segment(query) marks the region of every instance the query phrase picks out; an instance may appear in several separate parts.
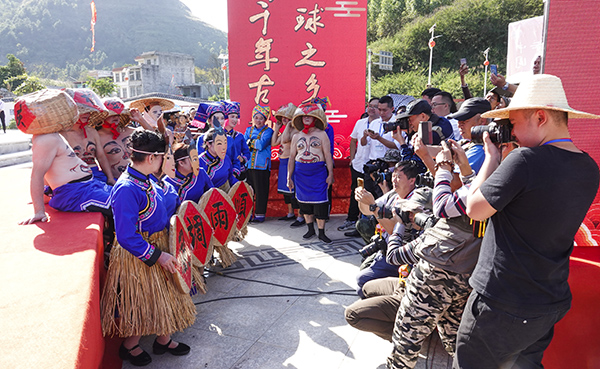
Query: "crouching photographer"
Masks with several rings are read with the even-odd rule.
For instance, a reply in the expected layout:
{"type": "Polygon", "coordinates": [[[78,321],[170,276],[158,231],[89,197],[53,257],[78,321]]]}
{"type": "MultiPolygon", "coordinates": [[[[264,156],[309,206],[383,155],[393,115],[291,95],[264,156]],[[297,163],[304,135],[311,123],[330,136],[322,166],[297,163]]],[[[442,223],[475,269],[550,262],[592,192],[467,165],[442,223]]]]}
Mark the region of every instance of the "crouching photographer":
{"type": "MultiPolygon", "coordinates": [[[[397,222],[392,233],[389,237],[386,248],[394,250],[394,259],[390,262],[400,270],[400,278],[396,277],[381,278],[368,281],[363,287],[362,291],[365,298],[357,301],[346,308],[345,317],[348,323],[356,329],[374,333],[378,336],[391,342],[396,316],[405,290],[405,279],[410,272],[411,265],[415,264],[418,260],[413,251],[414,244],[407,241],[407,226],[413,229],[430,227],[434,224],[436,219],[431,213],[431,191],[424,190],[425,197],[421,197],[419,193],[415,193],[409,200],[400,199],[396,201],[393,208],[382,210],[386,213],[392,213],[397,222]],[[429,212],[421,212],[425,209],[429,209],[429,212]]],[[[408,240],[412,240],[411,236],[408,240]]]]}
{"type": "Polygon", "coordinates": [[[452,356],[455,352],[457,332],[464,307],[471,290],[468,280],[477,262],[481,239],[474,235],[474,227],[465,213],[465,205],[470,181],[475,175],[470,167],[464,149],[454,141],[450,140],[450,146],[444,142],[436,158],[435,185],[433,191],[433,203],[434,215],[440,219],[431,227],[426,229],[420,237],[401,249],[388,245],[387,262],[395,262],[403,256],[399,253],[411,248],[418,259],[406,281],[406,285],[395,322],[393,333],[394,350],[387,361],[387,368],[414,368],[424,339],[428,337],[436,327],[447,352],[452,356]],[[459,185],[458,176],[453,171],[455,163],[460,168],[464,186],[459,185]]]}
{"type": "MultiPolygon", "coordinates": [[[[396,164],[391,175],[392,189],[376,200],[373,195],[362,187],[357,187],[355,197],[362,213],[368,216],[372,215],[378,223],[380,230],[379,234],[375,235],[376,240],[363,249],[363,256],[370,256],[367,263],[363,263],[357,278],[358,287],[357,292],[360,297],[364,298],[362,287],[369,280],[386,277],[398,277],[398,266],[389,264],[385,260],[385,249],[388,237],[393,231],[398,219],[393,217],[394,204],[399,199],[421,198],[426,199],[431,196],[431,189],[425,187],[415,190],[415,181],[420,171],[419,166],[413,161],[404,161],[396,164]]],[[[414,237],[411,227],[407,227],[407,237],[414,237]]],[[[357,228],[360,232],[364,232],[359,221],[357,228]]]]}

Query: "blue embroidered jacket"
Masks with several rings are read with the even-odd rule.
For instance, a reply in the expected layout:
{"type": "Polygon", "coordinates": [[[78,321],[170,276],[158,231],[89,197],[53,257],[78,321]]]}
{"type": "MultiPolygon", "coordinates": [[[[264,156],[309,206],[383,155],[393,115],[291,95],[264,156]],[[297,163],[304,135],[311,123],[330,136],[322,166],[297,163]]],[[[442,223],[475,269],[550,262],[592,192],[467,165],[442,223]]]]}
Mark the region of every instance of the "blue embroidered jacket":
{"type": "Polygon", "coordinates": [[[206,151],[199,155],[199,164],[200,168],[203,168],[215,187],[219,187],[229,180],[229,185],[231,186],[239,181],[233,176],[233,169],[230,161],[226,156],[226,160],[222,160],[218,157],[214,157],[207,151],[206,151]]]}
{"type": "Polygon", "coordinates": [[[154,265],[162,252],[143,239],[141,233],[147,231],[149,235],[163,230],[168,227],[170,218],[174,213],[180,201],[175,190],[169,183],[158,183],[153,175],[147,176],[129,166],[120,177],[114,186],[111,193],[111,205],[113,209],[116,236],[120,245],[149,266],[154,265]]]}
{"type": "Polygon", "coordinates": [[[173,186],[179,197],[180,202],[187,200],[198,202],[202,195],[211,188],[213,187],[213,183],[203,168],[199,168],[199,172],[197,176],[194,176],[192,172],[189,175],[185,176],[176,170],[176,177],[172,178],[165,176],[163,180],[173,186]]]}
{"type": "MultiPolygon", "coordinates": [[[[226,156],[229,160],[233,169],[233,173],[239,174],[241,170],[241,164],[237,158],[240,153],[236,149],[234,138],[229,135],[226,135],[227,139],[227,147],[226,156]]],[[[199,155],[205,151],[203,143],[203,134],[197,138],[197,151],[199,155]]]]}
{"type": "Polygon", "coordinates": [[[251,153],[250,159],[246,164],[247,169],[270,170],[271,162],[271,138],[273,134],[273,130],[266,125],[259,129],[255,128],[254,126],[248,127],[244,135],[245,141],[251,140],[248,144],[251,153]]]}

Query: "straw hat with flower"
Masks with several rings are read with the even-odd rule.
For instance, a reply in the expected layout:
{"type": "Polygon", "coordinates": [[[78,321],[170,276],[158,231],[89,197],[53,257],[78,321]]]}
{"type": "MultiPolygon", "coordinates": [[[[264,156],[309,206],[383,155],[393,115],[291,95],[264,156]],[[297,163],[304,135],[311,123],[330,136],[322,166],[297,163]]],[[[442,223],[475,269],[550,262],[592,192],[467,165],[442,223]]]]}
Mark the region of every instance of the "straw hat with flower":
{"type": "Polygon", "coordinates": [[[101,125],[104,120],[108,115],[108,111],[97,94],[92,90],[84,88],[67,88],[63,90],[72,97],[75,102],[80,115],[90,113],[90,115],[87,124],[95,128],[97,125],[101,125]]]}
{"type": "Polygon", "coordinates": [[[290,102],[286,105],[281,106],[274,114],[275,117],[278,122],[281,123],[283,117],[290,119],[288,120],[293,120],[294,114],[297,108],[294,104],[290,102]]]}
{"type": "Polygon", "coordinates": [[[294,128],[300,131],[304,130],[305,126],[303,122],[303,116],[311,116],[315,118],[314,126],[324,131],[327,127],[327,121],[325,113],[321,106],[315,103],[307,103],[305,104],[301,104],[296,110],[292,122],[294,128]]]}
{"type": "Polygon", "coordinates": [[[509,118],[509,113],[512,111],[530,109],[543,109],[559,111],[568,113],[568,118],[600,119],[600,116],[576,110],[569,106],[561,79],[555,76],[546,74],[538,74],[532,76],[520,84],[511,101],[510,105],[506,108],[489,111],[481,115],[484,118],[500,118],[504,119],[509,118]]]}
{"type": "Polygon", "coordinates": [[[127,126],[131,120],[130,109],[126,107],[124,103],[119,97],[115,97],[104,98],[103,102],[109,113],[107,117],[118,115],[120,119],[119,123],[119,127],[123,128],[127,126]]]}

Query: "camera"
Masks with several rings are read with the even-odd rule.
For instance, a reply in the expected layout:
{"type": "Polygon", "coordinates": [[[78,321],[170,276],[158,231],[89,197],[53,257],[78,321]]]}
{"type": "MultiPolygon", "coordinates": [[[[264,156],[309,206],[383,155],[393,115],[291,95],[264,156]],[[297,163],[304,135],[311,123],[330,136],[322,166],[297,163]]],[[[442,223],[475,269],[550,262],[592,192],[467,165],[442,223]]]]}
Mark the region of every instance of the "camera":
{"type": "Polygon", "coordinates": [[[414,223],[420,228],[424,230],[425,229],[432,227],[437,223],[438,219],[438,218],[431,214],[423,213],[417,213],[414,217],[414,223]]]}
{"type": "Polygon", "coordinates": [[[358,250],[359,254],[364,258],[366,258],[380,250],[384,253],[388,252],[387,251],[387,242],[382,238],[378,236],[373,238],[376,238],[374,239],[375,240],[364,247],[358,250]]]}
{"type": "Polygon", "coordinates": [[[374,180],[377,184],[381,183],[385,180],[386,181],[391,182],[392,173],[389,171],[389,167],[388,163],[380,159],[378,159],[373,161],[366,163],[363,168],[364,174],[368,176],[372,174],[374,180]]]}
{"type": "Polygon", "coordinates": [[[401,118],[391,122],[386,122],[382,124],[383,129],[385,133],[392,131],[395,131],[398,127],[402,130],[408,130],[409,128],[409,122],[408,118],[401,118]]]}
{"type": "Polygon", "coordinates": [[[415,187],[427,187],[432,188],[434,187],[435,179],[431,173],[432,172],[427,172],[425,173],[421,173],[416,176],[415,183],[415,187]]]}
{"type": "Polygon", "coordinates": [[[483,133],[487,131],[489,134],[490,138],[493,143],[503,143],[514,142],[512,130],[513,126],[508,119],[503,119],[499,120],[495,120],[487,125],[480,126],[476,126],[471,128],[471,139],[473,143],[478,144],[483,144],[483,133]]]}

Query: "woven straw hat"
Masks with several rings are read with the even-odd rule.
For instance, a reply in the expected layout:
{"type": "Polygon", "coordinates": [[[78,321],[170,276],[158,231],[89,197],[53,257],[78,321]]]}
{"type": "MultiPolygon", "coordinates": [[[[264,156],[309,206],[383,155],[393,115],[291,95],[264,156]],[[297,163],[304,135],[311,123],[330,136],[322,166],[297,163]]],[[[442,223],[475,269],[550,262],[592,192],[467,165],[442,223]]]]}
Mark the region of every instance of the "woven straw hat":
{"type": "Polygon", "coordinates": [[[142,114],[148,108],[155,105],[160,105],[163,111],[167,111],[173,109],[175,105],[172,101],[162,98],[155,97],[151,98],[146,98],[135,100],[129,103],[129,107],[138,109],[142,114]]]}
{"type": "Polygon", "coordinates": [[[105,107],[101,100],[95,92],[89,89],[81,88],[72,89],[68,88],[64,89],[64,90],[75,102],[80,115],[87,113],[91,113],[87,124],[93,127],[95,127],[102,124],[104,120],[108,115],[108,111],[105,107]]]}
{"type": "Polygon", "coordinates": [[[529,109],[546,109],[567,112],[569,118],[600,119],[600,116],[576,110],[569,106],[561,80],[556,76],[545,74],[539,74],[532,76],[520,84],[511,101],[510,105],[506,108],[489,111],[481,115],[484,118],[509,118],[510,111],[529,109]]]}
{"type": "Polygon", "coordinates": [[[322,130],[325,130],[327,126],[327,121],[325,113],[320,105],[312,103],[308,103],[306,104],[301,104],[296,110],[292,121],[293,127],[301,132],[304,128],[304,124],[302,120],[302,116],[311,116],[315,118],[315,127],[316,127],[322,130]]]}
{"type": "Polygon", "coordinates": [[[286,105],[281,106],[274,114],[275,118],[276,118],[277,122],[282,123],[282,118],[284,117],[289,119],[292,120],[294,116],[294,114],[297,108],[294,104],[290,102],[286,105]]]}
{"type": "Polygon", "coordinates": [[[70,129],[78,119],[79,114],[75,103],[71,97],[63,91],[55,89],[45,89],[19,97],[16,101],[14,108],[17,127],[23,132],[29,134],[43,134],[59,132],[70,129]]]}
{"type": "Polygon", "coordinates": [[[119,97],[115,97],[104,98],[103,102],[109,113],[107,117],[118,115],[120,118],[119,127],[123,128],[127,126],[131,120],[130,109],[126,107],[124,103],[119,97]]]}

